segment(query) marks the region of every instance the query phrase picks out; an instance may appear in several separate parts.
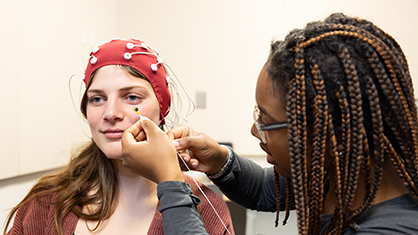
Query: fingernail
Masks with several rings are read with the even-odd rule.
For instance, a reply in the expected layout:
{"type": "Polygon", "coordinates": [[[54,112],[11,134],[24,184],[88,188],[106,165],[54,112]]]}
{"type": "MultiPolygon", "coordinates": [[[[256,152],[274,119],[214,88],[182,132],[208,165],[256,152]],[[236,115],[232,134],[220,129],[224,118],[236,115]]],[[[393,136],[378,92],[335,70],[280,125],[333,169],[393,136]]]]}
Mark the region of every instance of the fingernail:
{"type": "Polygon", "coordinates": [[[174,140],[173,142],[172,140],[172,143],[176,149],[177,148],[180,146],[179,142],[174,140]]]}
{"type": "Polygon", "coordinates": [[[195,162],[193,162],[192,165],[193,168],[197,167],[197,163],[195,162]]]}

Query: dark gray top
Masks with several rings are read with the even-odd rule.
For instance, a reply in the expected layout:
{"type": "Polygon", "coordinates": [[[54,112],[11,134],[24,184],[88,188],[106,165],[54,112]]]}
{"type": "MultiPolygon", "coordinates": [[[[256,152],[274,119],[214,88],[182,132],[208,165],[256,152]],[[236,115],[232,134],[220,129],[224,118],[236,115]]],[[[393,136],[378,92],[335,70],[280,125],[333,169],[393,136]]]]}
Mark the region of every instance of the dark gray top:
{"type": "MultiPolygon", "coordinates": [[[[359,218],[356,221],[357,228],[355,230],[354,226],[345,228],[342,233],[345,235],[368,235],[377,234],[381,235],[404,234],[418,234],[418,201],[412,194],[407,194],[402,196],[373,205],[359,218]]],[[[332,215],[322,215],[323,220],[321,225],[322,229],[321,234],[325,234],[326,230],[325,226],[330,220],[332,215]]]]}
{"type": "Polygon", "coordinates": [[[200,215],[196,207],[200,202],[200,199],[192,194],[191,186],[187,183],[178,181],[168,181],[160,183],[157,187],[157,194],[160,204],[158,209],[162,214],[164,233],[166,235],[180,235],[178,234],[193,235],[208,234],[200,215]]]}
{"type": "MultiPolygon", "coordinates": [[[[213,181],[229,199],[247,208],[259,211],[276,211],[276,193],[273,167],[263,168],[250,160],[241,157],[232,152],[232,163],[229,169],[220,177],[213,181]]],[[[413,195],[408,194],[372,206],[365,214],[356,220],[358,227],[357,231],[350,227],[344,229],[343,235],[360,234],[418,234],[418,200],[413,195]]],[[[204,225],[196,208],[199,200],[191,194],[190,186],[186,183],[172,181],[158,184],[158,196],[160,200],[160,205],[159,210],[162,212],[165,234],[207,234],[204,225]]],[[[284,210],[285,206],[285,196],[286,181],[285,177],[281,177],[281,195],[280,210],[284,210]]],[[[324,234],[326,225],[330,219],[332,215],[323,215],[322,230],[321,234],[324,234]]]]}

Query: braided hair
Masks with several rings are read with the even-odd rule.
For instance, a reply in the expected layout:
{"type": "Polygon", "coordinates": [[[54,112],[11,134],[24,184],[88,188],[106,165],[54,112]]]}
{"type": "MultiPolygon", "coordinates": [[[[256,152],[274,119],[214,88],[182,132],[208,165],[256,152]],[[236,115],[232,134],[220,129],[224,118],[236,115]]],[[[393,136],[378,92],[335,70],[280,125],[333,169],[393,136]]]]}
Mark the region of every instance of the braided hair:
{"type": "Polygon", "coordinates": [[[319,234],[320,230],[327,173],[325,166],[325,155],[330,153],[333,163],[335,177],[328,179],[335,182],[336,205],[331,219],[327,226],[327,234],[340,234],[343,228],[350,225],[371,206],[381,182],[384,161],[389,161],[395,168],[407,189],[416,197],[418,196],[418,159],[417,112],[413,92],[413,87],[406,58],[397,42],[389,35],[369,21],[361,19],[348,17],[341,13],[334,13],[322,21],[309,23],[304,29],[297,29],[290,32],[284,41],[273,42],[267,70],[273,82],[276,93],[286,104],[292,184],[298,221],[299,234],[319,234]],[[350,210],[358,184],[360,172],[365,175],[364,192],[363,201],[355,211],[350,210]],[[326,150],[325,146],[329,146],[332,151],[326,150]],[[310,158],[306,159],[308,149],[310,158]]]}

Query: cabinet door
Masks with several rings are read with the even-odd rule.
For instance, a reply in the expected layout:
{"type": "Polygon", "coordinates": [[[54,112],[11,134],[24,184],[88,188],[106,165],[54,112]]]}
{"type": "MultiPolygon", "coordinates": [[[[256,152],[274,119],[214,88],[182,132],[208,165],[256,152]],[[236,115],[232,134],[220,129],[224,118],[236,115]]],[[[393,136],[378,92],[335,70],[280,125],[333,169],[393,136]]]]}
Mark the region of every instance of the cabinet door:
{"type": "MultiPolygon", "coordinates": [[[[11,22],[3,22],[1,26],[0,49],[1,49],[0,64],[0,147],[1,151],[0,156],[1,161],[0,168],[0,179],[15,176],[18,172],[18,157],[19,153],[18,148],[19,122],[20,117],[18,111],[19,97],[18,86],[19,82],[18,49],[18,27],[14,24],[8,24],[11,22]]],[[[1,10],[1,19],[14,19],[17,14],[17,1],[0,1],[0,9],[8,9],[7,11],[1,10]]]]}
{"type": "Polygon", "coordinates": [[[80,121],[74,106],[78,109],[80,96],[80,85],[83,90],[82,75],[74,77],[71,84],[74,101],[73,105],[69,91],[69,80],[71,75],[75,73],[82,74],[88,59],[89,51],[100,42],[107,40],[117,35],[116,18],[116,1],[108,1],[106,5],[100,0],[89,1],[87,5],[84,0],[68,1],[38,0],[37,1],[21,0],[19,1],[0,1],[0,19],[1,25],[0,50],[1,54],[0,59],[0,150],[0,179],[42,171],[62,166],[68,163],[71,151],[75,146],[90,139],[83,133],[81,125],[89,133],[84,121],[80,121]],[[96,25],[106,25],[103,29],[96,25]],[[97,11],[99,4],[101,10],[97,11]]]}

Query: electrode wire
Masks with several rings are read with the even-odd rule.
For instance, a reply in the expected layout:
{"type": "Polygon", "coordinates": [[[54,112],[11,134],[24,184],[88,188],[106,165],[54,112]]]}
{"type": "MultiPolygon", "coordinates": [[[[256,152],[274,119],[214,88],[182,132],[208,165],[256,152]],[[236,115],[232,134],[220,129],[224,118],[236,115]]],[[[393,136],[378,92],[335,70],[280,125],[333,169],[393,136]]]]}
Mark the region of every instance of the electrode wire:
{"type": "Polygon", "coordinates": [[[191,170],[188,166],[184,160],[177,151],[176,152],[178,156],[182,161],[183,163],[186,167],[194,181],[196,185],[200,191],[206,199],[207,200],[209,204],[212,208],[219,220],[222,224],[224,228],[225,228],[229,235],[231,235],[231,232],[230,232],[225,224],[216,210],[213,205],[208,198],[199,185],[197,181],[193,175],[191,170]]]}
{"type": "MultiPolygon", "coordinates": [[[[71,84],[73,77],[78,75],[79,76],[84,77],[80,74],[76,73],[71,76],[70,77],[68,85],[70,95],[71,99],[74,109],[77,114],[79,118],[78,119],[79,125],[84,134],[87,138],[91,139],[91,136],[86,132],[84,127],[83,126],[82,121],[86,122],[86,120],[81,114],[80,110],[78,109],[77,108],[74,99],[72,91],[71,84]]],[[[78,104],[80,104],[82,95],[83,85],[84,83],[82,78],[80,81],[80,85],[78,97],[78,104]]]]}

